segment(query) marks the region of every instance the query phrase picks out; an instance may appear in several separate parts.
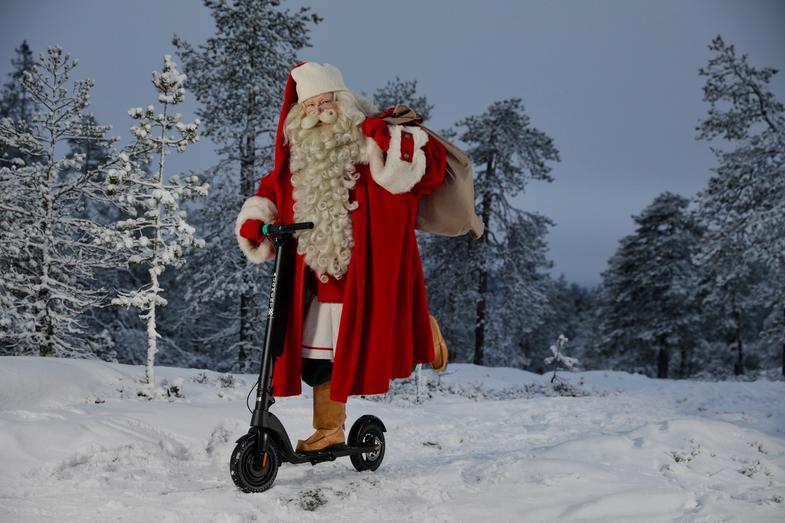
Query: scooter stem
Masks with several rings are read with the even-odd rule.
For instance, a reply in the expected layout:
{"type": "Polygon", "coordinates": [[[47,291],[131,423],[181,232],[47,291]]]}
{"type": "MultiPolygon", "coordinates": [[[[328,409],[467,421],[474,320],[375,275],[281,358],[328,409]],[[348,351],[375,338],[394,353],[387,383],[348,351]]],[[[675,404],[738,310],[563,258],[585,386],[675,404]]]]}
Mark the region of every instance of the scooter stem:
{"type": "Polygon", "coordinates": [[[292,278],[294,266],[293,259],[293,233],[297,230],[309,229],[314,226],[311,222],[286,225],[265,225],[263,231],[273,242],[276,248],[275,266],[267,311],[267,319],[263,352],[257,390],[256,402],[251,425],[257,427],[262,427],[266,417],[261,414],[266,413],[274,402],[272,382],[274,364],[276,359],[282,354],[287,326],[288,312],[292,291],[292,278]]]}

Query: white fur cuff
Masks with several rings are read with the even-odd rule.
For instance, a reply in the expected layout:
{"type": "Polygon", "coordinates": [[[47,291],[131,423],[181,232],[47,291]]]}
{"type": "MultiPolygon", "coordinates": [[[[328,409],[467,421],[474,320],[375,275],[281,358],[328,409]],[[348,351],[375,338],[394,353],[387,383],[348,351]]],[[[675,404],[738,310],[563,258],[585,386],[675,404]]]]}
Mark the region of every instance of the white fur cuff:
{"type": "Polygon", "coordinates": [[[383,159],[383,152],[372,138],[368,138],[367,149],[371,174],[375,181],[390,192],[396,194],[408,192],[423,177],[426,167],[425,155],[422,149],[428,140],[428,134],[419,127],[413,126],[389,125],[391,138],[386,160],[383,159]],[[411,162],[401,158],[401,137],[404,130],[413,136],[414,146],[411,162]]]}
{"type": "Polygon", "coordinates": [[[261,244],[257,244],[241,236],[240,235],[240,229],[245,221],[251,219],[259,220],[265,223],[273,223],[277,218],[278,214],[276,205],[271,200],[257,196],[253,196],[245,201],[238,216],[236,221],[235,232],[238,243],[242,251],[251,262],[256,263],[261,263],[273,258],[275,253],[275,248],[271,241],[266,238],[261,244]]]}

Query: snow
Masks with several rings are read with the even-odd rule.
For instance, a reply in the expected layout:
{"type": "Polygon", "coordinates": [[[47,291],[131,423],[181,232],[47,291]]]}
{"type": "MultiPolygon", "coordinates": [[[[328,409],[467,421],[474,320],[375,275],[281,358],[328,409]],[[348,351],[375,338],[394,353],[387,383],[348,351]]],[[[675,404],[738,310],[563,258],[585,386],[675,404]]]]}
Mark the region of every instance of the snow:
{"type": "MultiPolygon", "coordinates": [[[[316,466],[283,464],[272,489],[262,494],[243,494],[235,488],[228,474],[228,459],[236,439],[246,432],[250,417],[244,401],[255,377],[158,366],[156,391],[143,384],[143,368],[95,361],[4,356],[0,364],[0,522],[76,521],[246,522],[257,521],[558,521],[647,522],[783,521],[785,503],[785,382],[706,382],[658,380],[617,372],[559,373],[560,395],[549,382],[550,378],[514,369],[451,365],[441,378],[423,369],[428,382],[424,402],[416,403],[414,381],[397,382],[390,395],[349,399],[349,423],[366,412],[379,416],[388,428],[385,461],[377,472],[357,473],[346,458],[316,466]]],[[[294,439],[310,434],[310,392],[300,397],[279,399],[273,408],[294,439]]]]}

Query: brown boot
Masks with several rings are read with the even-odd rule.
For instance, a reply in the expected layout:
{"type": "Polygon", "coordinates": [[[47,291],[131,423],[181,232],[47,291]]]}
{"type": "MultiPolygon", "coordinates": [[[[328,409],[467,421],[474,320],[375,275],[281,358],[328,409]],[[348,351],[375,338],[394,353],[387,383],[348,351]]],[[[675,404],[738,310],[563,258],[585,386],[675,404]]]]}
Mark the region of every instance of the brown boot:
{"type": "Polygon", "coordinates": [[[322,450],[335,445],[345,443],[344,423],[346,418],[345,403],[330,400],[330,382],[313,387],[313,426],[317,431],[306,440],[298,440],[296,448],[297,452],[312,452],[322,450]]]}
{"type": "Polygon", "coordinates": [[[432,332],[434,351],[434,359],[432,363],[432,367],[437,373],[441,373],[446,369],[448,360],[448,350],[446,342],[442,334],[438,323],[436,319],[433,315],[430,315],[431,332],[432,332]]]}

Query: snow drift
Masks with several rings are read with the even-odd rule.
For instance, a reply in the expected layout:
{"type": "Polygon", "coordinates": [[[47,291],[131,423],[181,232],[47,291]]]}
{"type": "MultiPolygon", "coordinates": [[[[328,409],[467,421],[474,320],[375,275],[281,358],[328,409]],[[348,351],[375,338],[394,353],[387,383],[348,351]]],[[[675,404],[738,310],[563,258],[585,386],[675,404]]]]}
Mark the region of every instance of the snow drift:
{"type": "MultiPolygon", "coordinates": [[[[604,521],[781,521],[785,508],[785,382],[722,383],[657,380],[615,372],[563,373],[564,381],[554,389],[547,377],[512,369],[454,365],[440,379],[429,372],[424,402],[415,403],[413,384],[399,381],[389,395],[349,400],[347,424],[366,412],[382,417],[388,429],[385,462],[376,473],[356,473],[347,459],[315,466],[283,464],[273,489],[259,495],[240,494],[228,476],[228,459],[236,439],[246,431],[250,417],[244,405],[255,376],[235,376],[191,369],[158,368],[159,388],[151,389],[142,384],[142,368],[94,361],[9,357],[0,359],[0,521],[186,521],[223,522],[336,520],[341,521],[604,521]]],[[[273,408],[294,438],[310,434],[310,395],[280,399],[273,408]]]]}

